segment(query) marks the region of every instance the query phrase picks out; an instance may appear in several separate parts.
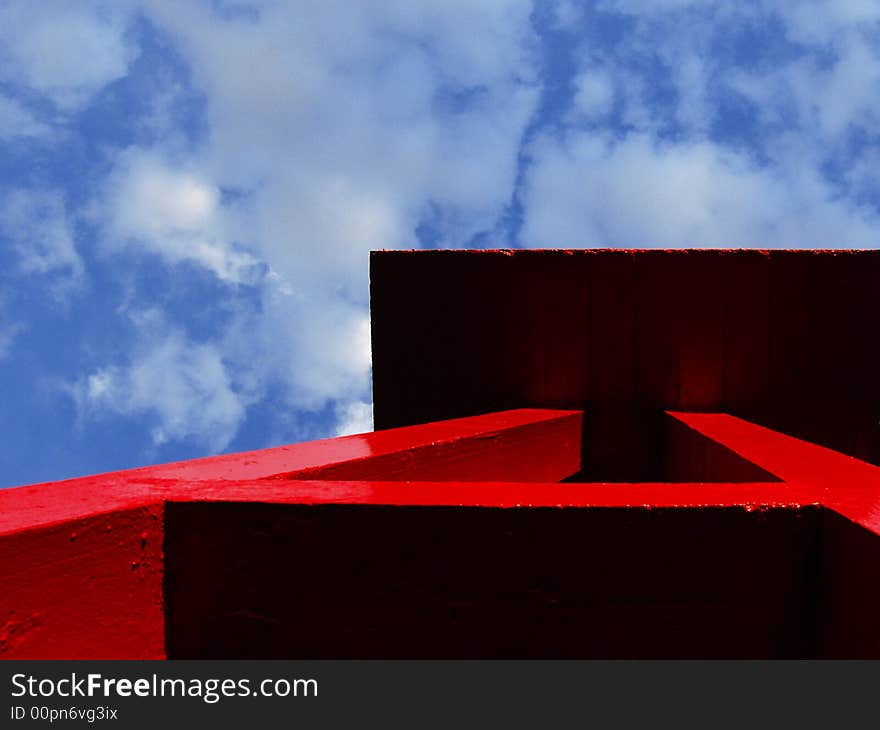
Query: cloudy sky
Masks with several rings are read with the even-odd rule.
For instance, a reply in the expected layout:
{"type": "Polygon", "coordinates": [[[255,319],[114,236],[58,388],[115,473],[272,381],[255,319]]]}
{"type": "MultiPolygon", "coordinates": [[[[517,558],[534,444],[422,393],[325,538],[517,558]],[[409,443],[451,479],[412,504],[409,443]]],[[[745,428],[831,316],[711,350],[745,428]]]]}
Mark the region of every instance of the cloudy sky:
{"type": "Polygon", "coordinates": [[[371,429],[367,251],[378,248],[477,247],[875,247],[880,241],[880,6],[877,0],[705,2],[646,0],[359,0],[228,0],[0,0],[0,487],[371,429]]]}

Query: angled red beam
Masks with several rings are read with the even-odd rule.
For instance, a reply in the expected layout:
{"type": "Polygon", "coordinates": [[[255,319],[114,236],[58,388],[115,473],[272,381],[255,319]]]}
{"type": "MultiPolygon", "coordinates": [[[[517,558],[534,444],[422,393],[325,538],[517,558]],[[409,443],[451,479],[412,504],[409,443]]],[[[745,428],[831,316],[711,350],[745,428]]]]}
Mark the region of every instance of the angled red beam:
{"type": "Polygon", "coordinates": [[[279,476],[297,479],[398,481],[491,481],[556,482],[571,476],[581,470],[582,428],[583,416],[581,412],[523,409],[482,416],[421,426],[415,434],[412,429],[399,429],[373,434],[373,452],[368,456],[298,470],[279,476]]]}
{"type": "Polygon", "coordinates": [[[582,412],[539,409],[519,409],[389,430],[109,473],[62,481],[0,490],[0,534],[136,506],[152,500],[166,481],[209,482],[232,480],[319,478],[342,478],[357,473],[360,478],[441,480],[452,477],[471,480],[559,481],[580,469],[582,412]]]}
{"type": "Polygon", "coordinates": [[[684,413],[669,411],[668,415],[702,435],[722,445],[782,480],[790,482],[810,482],[827,484],[837,482],[880,485],[880,468],[836,451],[779,432],[724,413],[684,413]]]}
{"type": "Polygon", "coordinates": [[[880,611],[880,469],[873,465],[829,449],[723,414],[671,413],[670,416],[702,436],[721,444],[783,480],[783,490],[812,491],[824,507],[820,524],[821,547],[817,566],[813,601],[816,627],[813,654],[817,656],[844,658],[877,658],[880,654],[880,630],[877,625],[880,611]]]}
{"type": "Polygon", "coordinates": [[[669,412],[670,416],[702,436],[720,444],[789,484],[808,485],[817,490],[823,504],[873,532],[880,534],[880,468],[868,463],[833,450],[807,442],[726,414],[669,412]]]}
{"type": "MultiPolygon", "coordinates": [[[[559,480],[580,469],[581,413],[535,409],[513,411],[348,437],[31,486],[0,490],[0,657],[151,658],[164,655],[163,577],[164,507],[166,499],[200,498],[230,479],[251,479],[242,488],[256,498],[264,488],[274,493],[285,493],[293,500],[309,496],[292,480],[300,474],[364,468],[393,479],[409,468],[422,475],[441,479],[451,475],[506,478],[559,480]]],[[[341,487],[333,491],[338,499],[347,492],[341,487]]]]}
{"type": "Polygon", "coordinates": [[[442,470],[444,462],[458,463],[460,475],[481,468],[481,461],[491,458],[492,470],[485,470],[487,478],[505,479],[519,472],[527,480],[563,478],[579,469],[582,417],[580,410],[517,409],[338,438],[328,439],[264,450],[208,458],[138,470],[151,477],[200,480],[233,479],[240,480],[327,473],[331,468],[343,473],[349,469],[375,465],[376,473],[399,472],[401,466],[422,470],[427,476],[435,466],[442,470]],[[536,458],[540,453],[542,465],[530,464],[526,457],[536,458]]]}

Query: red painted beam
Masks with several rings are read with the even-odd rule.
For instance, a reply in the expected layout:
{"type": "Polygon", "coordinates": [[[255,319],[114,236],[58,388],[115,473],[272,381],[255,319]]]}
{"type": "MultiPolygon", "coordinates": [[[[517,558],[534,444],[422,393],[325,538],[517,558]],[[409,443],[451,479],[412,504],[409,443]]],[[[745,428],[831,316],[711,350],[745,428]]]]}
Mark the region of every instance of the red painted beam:
{"type": "MultiPolygon", "coordinates": [[[[141,504],[75,517],[28,529],[24,528],[0,535],[0,657],[7,659],[67,658],[122,659],[164,658],[165,652],[163,589],[164,566],[163,561],[164,516],[162,504],[141,504]]],[[[27,515],[18,513],[16,518],[25,523],[27,515]]]]}
{"type": "Polygon", "coordinates": [[[589,509],[273,504],[248,502],[168,503],[167,618],[169,657],[372,658],[806,657],[814,653],[813,616],[818,507],[753,510],[722,508],[668,509],[626,507],[589,509]]]}
{"type": "Polygon", "coordinates": [[[880,634],[866,606],[880,610],[876,524],[877,467],[724,414],[668,413],[667,470],[699,482],[657,483],[556,483],[529,480],[563,478],[584,467],[580,413],[520,410],[258,452],[0,492],[0,657],[305,656],[595,656],[880,656],[880,634]],[[523,634],[522,625],[541,626],[536,634],[523,634]]]}
{"type": "Polygon", "coordinates": [[[823,504],[875,533],[880,534],[880,468],[849,456],[724,414],[670,413],[672,417],[702,435],[720,444],[787,483],[811,487],[819,491],[823,504]]]}
{"type": "Polygon", "coordinates": [[[358,472],[359,478],[402,479],[407,467],[412,478],[426,479],[446,478],[533,481],[558,481],[578,471],[580,463],[582,413],[541,409],[521,409],[377,432],[122,471],[50,483],[0,490],[0,534],[141,504],[162,493],[162,486],[167,480],[209,483],[230,480],[314,478],[342,478],[358,472]]]}
{"type": "Polygon", "coordinates": [[[514,481],[557,482],[574,475],[581,469],[582,413],[550,410],[522,409],[518,410],[364,435],[360,439],[371,446],[370,455],[290,472],[277,478],[336,480],[415,481],[514,481]]]}
{"type": "Polygon", "coordinates": [[[765,507],[795,507],[821,504],[823,490],[812,485],[789,485],[776,482],[762,483],[703,483],[579,484],[495,482],[456,482],[296,481],[286,483],[257,481],[212,483],[184,482],[167,484],[162,489],[163,500],[178,502],[250,502],[271,504],[472,507],[514,508],[543,507],[569,508],[636,507],[721,507],[742,508],[748,511],[765,507]]]}
{"type": "MultiPolygon", "coordinates": [[[[205,499],[232,479],[245,480],[244,492],[259,500],[262,488],[295,499],[308,499],[308,487],[302,489],[292,479],[329,472],[368,471],[388,479],[403,478],[406,466],[426,477],[561,479],[579,470],[582,414],[544,410],[522,410],[266,450],[94,476],[55,483],[0,490],[0,656],[38,658],[86,657],[107,658],[150,658],[163,655],[164,637],[162,544],[165,539],[162,507],[168,499],[205,499]]],[[[351,491],[342,486],[328,490],[334,499],[344,499],[351,491]]]]}

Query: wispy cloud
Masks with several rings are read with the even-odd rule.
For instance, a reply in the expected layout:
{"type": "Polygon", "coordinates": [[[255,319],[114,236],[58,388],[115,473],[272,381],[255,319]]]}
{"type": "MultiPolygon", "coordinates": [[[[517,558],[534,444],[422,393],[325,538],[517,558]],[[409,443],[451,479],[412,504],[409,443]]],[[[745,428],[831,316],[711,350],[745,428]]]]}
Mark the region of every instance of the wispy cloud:
{"type": "Polygon", "coordinates": [[[91,96],[107,84],[124,76],[138,49],[126,32],[128,17],[112,4],[102,2],[68,3],[61,0],[51,0],[40,3],[4,3],[0,8],[0,79],[17,86],[24,86],[50,100],[65,111],[72,111],[88,102],[91,96]]]}
{"type": "Polygon", "coordinates": [[[0,140],[13,140],[23,138],[43,137],[51,133],[51,126],[39,120],[19,102],[6,96],[0,95],[0,140]]]}
{"type": "Polygon", "coordinates": [[[257,260],[235,244],[227,223],[228,211],[221,206],[220,191],[210,178],[187,162],[170,162],[158,153],[131,148],[117,154],[115,165],[93,207],[97,219],[103,228],[106,246],[110,248],[138,247],[160,256],[168,265],[190,260],[204,267],[226,282],[239,283],[254,279],[257,260]]]}
{"type": "Polygon", "coordinates": [[[208,137],[184,155],[172,135],[152,149],[120,149],[97,205],[106,249],[148,251],[169,264],[194,261],[224,281],[259,286],[261,302],[258,311],[237,308],[226,335],[215,341],[223,356],[263,382],[278,383],[289,408],[317,412],[331,406],[343,431],[368,423],[363,413],[369,398],[369,326],[367,308],[367,254],[372,248],[420,246],[416,228],[430,210],[434,243],[459,246],[481,231],[491,230],[509,202],[517,172],[517,150],[538,98],[528,3],[378,3],[341,8],[317,3],[307,8],[267,4],[248,14],[217,13],[204,4],[145,3],[145,17],[173,41],[206,101],[208,137]]]}
{"type": "Polygon", "coordinates": [[[0,192],[0,232],[14,249],[21,272],[25,274],[44,274],[61,272],[73,278],[79,277],[84,269],[76,248],[73,224],[67,212],[63,195],[58,190],[40,190],[12,189],[0,192]]]}
{"type": "Polygon", "coordinates": [[[561,126],[537,135],[526,150],[529,166],[519,193],[524,206],[523,245],[661,246],[870,247],[877,246],[878,207],[865,190],[876,178],[865,163],[877,154],[873,133],[880,111],[880,55],[876,42],[879,30],[877,9],[862,3],[763,3],[718,7],[686,1],[639,3],[609,0],[600,7],[619,16],[621,29],[614,40],[582,49],[570,112],[561,126]],[[615,106],[609,117],[609,85],[613,85],[615,106]]]}
{"type": "Polygon", "coordinates": [[[235,388],[220,351],[212,344],[191,341],[181,330],[166,322],[159,312],[139,312],[134,319],[141,336],[127,363],[101,368],[79,379],[70,389],[82,416],[101,418],[110,415],[146,417],[150,423],[150,433],[153,445],[160,446],[172,440],[193,439],[213,451],[223,450],[233,438],[244,416],[247,403],[243,394],[235,388]]]}

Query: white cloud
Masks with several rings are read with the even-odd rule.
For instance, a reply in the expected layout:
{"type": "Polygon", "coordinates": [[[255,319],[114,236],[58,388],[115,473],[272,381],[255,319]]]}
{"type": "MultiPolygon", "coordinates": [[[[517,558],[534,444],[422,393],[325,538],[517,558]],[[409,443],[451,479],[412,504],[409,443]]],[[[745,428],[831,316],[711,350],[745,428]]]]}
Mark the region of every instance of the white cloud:
{"type": "Polygon", "coordinates": [[[82,272],[82,263],[76,250],[73,225],[66,211],[63,195],[55,191],[39,191],[20,189],[13,189],[0,193],[0,234],[8,240],[15,251],[22,271],[26,273],[46,274],[60,272],[77,279],[82,272]]]}
{"type": "Polygon", "coordinates": [[[151,17],[174,35],[207,99],[211,135],[205,158],[214,179],[223,187],[253,190],[259,231],[257,245],[273,269],[284,270],[286,258],[326,260],[328,273],[363,300],[367,249],[415,244],[414,230],[428,202],[448,210],[449,228],[440,232],[449,243],[459,245],[482,228],[490,227],[510,196],[515,177],[518,142],[538,99],[531,56],[528,2],[415,4],[402,2],[377,2],[342,6],[319,2],[305,7],[273,6],[265,9],[260,23],[230,23],[193,6],[155,2],[150,5],[151,17]]]}
{"type": "Polygon", "coordinates": [[[462,245],[478,232],[492,229],[511,197],[517,173],[517,153],[522,135],[537,105],[538,90],[529,1],[414,3],[397,0],[360,3],[261,4],[258,16],[231,18],[203,5],[149,0],[141,5],[147,19],[172,38],[205,100],[209,135],[196,153],[178,154],[178,140],[166,138],[153,149],[122,151],[96,208],[109,246],[137,247],[157,255],[171,265],[181,261],[198,262],[224,281],[259,283],[263,296],[259,315],[238,311],[227,334],[215,343],[219,352],[252,382],[280,384],[288,408],[319,412],[329,405],[345,429],[368,423],[360,406],[369,399],[368,250],[417,246],[416,227],[431,210],[436,234],[445,245],[462,245]],[[270,273],[264,279],[250,276],[257,261],[270,273]],[[240,192],[234,205],[220,194],[220,189],[240,192]]]}
{"type": "MultiPolygon", "coordinates": [[[[180,321],[155,323],[152,315],[132,323],[138,341],[126,358],[93,369],[78,381],[76,392],[84,414],[146,415],[155,420],[154,443],[194,437],[216,449],[228,445],[252,400],[271,385],[291,412],[336,413],[336,433],[369,428],[369,350],[366,253],[373,248],[418,247],[417,229],[422,223],[441,246],[465,246],[477,233],[497,233],[512,198],[524,204],[522,242],[528,245],[749,246],[876,245],[877,211],[863,203],[876,188],[875,153],[851,163],[835,188],[822,169],[855,128],[872,133],[880,119],[880,65],[874,36],[880,12],[874,2],[760,2],[712,7],[692,0],[604,0],[592,9],[628,12],[620,40],[575,50],[578,67],[563,118],[538,119],[541,61],[532,16],[537,6],[526,0],[418,2],[403,0],[253,2],[250,12],[220,12],[220,4],[146,0],[109,4],[52,2],[0,5],[0,80],[36,91],[38,103],[28,107],[0,97],[0,137],[46,134],[50,129],[28,111],[48,98],[65,111],[78,110],[106,85],[124,76],[138,51],[131,19],[142,18],[186,65],[186,72],[142,105],[149,110],[135,124],[144,146],[111,151],[111,170],[93,199],[92,214],[107,252],[145,251],[169,265],[196,264],[228,284],[254,284],[261,300],[252,308],[242,305],[243,287],[228,286],[222,305],[232,324],[212,342],[192,342],[180,321]],[[774,66],[733,61],[741,34],[778,22],[797,49],[780,54],[774,66]],[[758,118],[754,140],[728,146],[712,125],[727,122],[717,101],[721,97],[751,104],[758,118]],[[205,135],[193,146],[175,125],[181,98],[203,100],[205,135]],[[548,123],[527,149],[531,165],[517,169],[524,134],[533,122],[548,123]]],[[[81,271],[69,218],[59,197],[25,194],[0,208],[0,219],[27,272],[81,271]]],[[[583,3],[555,0],[548,23],[557,31],[584,24],[583,3]]],[[[139,306],[133,282],[119,312],[139,306]]]]}
{"type": "Polygon", "coordinates": [[[23,327],[14,324],[4,326],[0,326],[0,360],[4,359],[10,355],[14,341],[23,327]]]}
{"type": "Polygon", "coordinates": [[[220,205],[220,190],[205,175],[182,164],[173,165],[156,153],[130,148],[119,156],[115,170],[108,179],[103,196],[96,208],[103,224],[107,243],[110,247],[140,246],[173,264],[185,261],[198,263],[213,272],[221,280],[237,283],[251,279],[255,274],[256,260],[232,242],[225,214],[220,205]]]}
{"type": "MultiPolygon", "coordinates": [[[[716,5],[709,13],[707,5],[691,0],[655,0],[651,2],[628,0],[606,0],[601,7],[630,14],[635,24],[618,49],[617,62],[635,57],[661,59],[678,95],[677,120],[687,135],[704,135],[719,111],[710,99],[710,92],[737,91],[753,102],[762,122],[797,129],[809,144],[826,147],[841,145],[843,136],[855,127],[870,132],[880,119],[880,52],[876,40],[880,25],[880,5],[870,0],[764,0],[758,3],[716,5]],[[782,32],[772,41],[780,45],[784,37],[795,46],[773,56],[772,66],[761,62],[763,48],[750,52],[748,62],[732,63],[717,53],[717,42],[729,43],[731,39],[760,27],[778,27],[782,32]]],[[[631,96],[637,97],[632,112],[638,117],[634,127],[644,131],[651,126],[642,122],[645,116],[637,86],[645,81],[637,76],[630,76],[631,96]]]]}
{"type": "Polygon", "coordinates": [[[18,102],[0,94],[0,140],[10,140],[18,138],[39,137],[48,135],[51,131],[50,127],[38,120],[18,102]]]}
{"type": "Polygon", "coordinates": [[[605,10],[611,10],[636,15],[647,15],[685,9],[702,4],[700,0],[600,0],[599,7],[605,10]]]}
{"type": "Polygon", "coordinates": [[[21,319],[13,317],[7,302],[0,298],[0,360],[7,358],[12,354],[14,342],[18,336],[26,328],[21,319]]]}
{"type": "Polygon", "coordinates": [[[603,83],[585,86],[594,73],[607,73],[613,82],[624,128],[577,129],[586,112],[571,114],[560,136],[539,135],[529,149],[530,161],[521,195],[524,207],[523,244],[547,246],[727,246],[798,247],[878,246],[878,207],[869,203],[878,178],[871,168],[873,144],[848,161],[853,130],[869,139],[880,120],[880,50],[876,45],[880,8],[874,3],[853,2],[729,4],[711,8],[691,0],[641,2],[609,0],[600,7],[631,14],[628,29],[617,44],[600,50],[586,49],[575,85],[574,110],[591,107],[586,99],[607,97],[603,83]],[[716,46],[776,23],[783,29],[766,61],[760,50],[737,62],[716,46]],[[744,117],[733,125],[724,116],[733,108],[744,117]],[[828,175],[828,167],[845,170],[838,178],[828,175]],[[752,102],[751,110],[740,109],[744,97],[752,102]],[[786,47],[784,37],[800,45],[786,47]],[[749,111],[756,115],[751,129],[749,111]]]}
{"type": "Polygon", "coordinates": [[[526,245],[587,247],[598,246],[644,247],[719,246],[730,247],[871,247],[877,244],[878,219],[875,212],[838,199],[816,170],[796,157],[774,168],[760,168],[741,156],[707,142],[670,144],[653,140],[649,135],[633,134],[618,142],[604,135],[573,134],[564,142],[544,137],[533,147],[534,160],[523,199],[528,214],[522,236],[526,245]]]}
{"type": "Polygon", "coordinates": [[[856,28],[867,28],[880,21],[880,6],[872,0],[776,0],[764,2],[764,9],[778,13],[784,21],[786,35],[796,41],[815,44],[825,44],[856,28]]]}
{"type": "Polygon", "coordinates": [[[64,110],[72,110],[84,104],[105,85],[126,75],[129,64],[137,54],[137,49],[125,35],[127,18],[115,6],[105,3],[72,3],[51,0],[38,3],[6,3],[0,6],[0,79],[16,84],[22,84],[49,98],[64,110]]]}
{"type": "Polygon", "coordinates": [[[552,3],[552,25],[557,30],[566,30],[570,31],[575,30],[577,25],[582,21],[583,15],[583,5],[576,0],[555,0],[552,3]]]}
{"type": "Polygon", "coordinates": [[[249,372],[259,384],[279,380],[285,387],[287,404],[295,410],[319,411],[329,402],[346,402],[362,399],[369,393],[369,379],[371,363],[369,314],[365,309],[335,296],[296,289],[277,276],[268,284],[260,313],[240,316],[228,333],[223,346],[224,352],[240,369],[249,372]]]}
{"type": "Polygon", "coordinates": [[[49,98],[64,110],[72,110],[88,102],[93,94],[109,83],[125,75],[138,50],[125,35],[127,18],[114,7],[103,3],[69,3],[51,0],[38,3],[5,3],[0,10],[0,78],[8,82],[24,85],[49,98]]]}
{"type": "Polygon", "coordinates": [[[576,114],[593,119],[604,117],[612,112],[614,101],[614,86],[609,74],[600,69],[590,69],[580,74],[574,81],[574,109],[576,114]]]}
{"type": "MultiPolygon", "coordinates": [[[[293,411],[334,412],[337,433],[367,425],[370,362],[366,252],[376,248],[418,247],[417,227],[425,223],[440,246],[463,246],[479,233],[494,232],[514,196],[525,206],[521,241],[528,245],[720,245],[749,246],[874,245],[877,212],[841,195],[824,177],[821,165],[853,126],[871,129],[880,121],[880,66],[869,31],[879,16],[873,2],[727,4],[710,11],[694,0],[607,0],[595,7],[632,14],[619,45],[582,49],[568,114],[534,139],[520,190],[518,162],[523,137],[539,106],[541,61],[531,16],[537,6],[526,0],[419,2],[404,0],[257,2],[246,12],[218,12],[218,4],[128,0],[126,6],[56,5],[54,14],[17,10],[21,38],[9,44],[7,73],[70,110],[125,73],[138,48],[127,32],[130,11],[141,15],[187,64],[187,76],[204,102],[206,136],[189,149],[173,123],[174,90],[153,99],[142,123],[156,141],[151,147],[118,150],[93,208],[107,251],[144,250],[172,266],[195,263],[225,282],[255,284],[262,298],[255,311],[239,305],[236,287],[228,287],[229,330],[210,343],[189,342],[180,324],[166,323],[167,334],[144,333],[124,364],[109,363],[80,380],[81,401],[120,414],[150,413],[158,420],[155,441],[195,437],[228,444],[250,400],[268,384],[279,385],[283,404],[293,411]],[[736,30],[780,19],[790,40],[807,46],[772,70],[747,64],[720,66],[712,48],[735,46],[736,30]],[[728,147],[712,137],[720,95],[734,89],[752,102],[767,133],[749,149],[728,147]],[[63,50],[49,59],[41,52],[49,43],[63,50]],[[603,131],[619,111],[623,127],[603,131]],[[205,372],[201,390],[194,373],[205,372]]],[[[555,0],[550,21],[556,31],[583,24],[583,4],[555,0]]],[[[850,169],[845,184],[863,192],[877,181],[867,161],[850,169]]],[[[21,130],[32,123],[15,109],[7,114],[21,130]]]]}
{"type": "Polygon", "coordinates": [[[76,383],[72,390],[81,414],[96,417],[109,415],[146,416],[155,422],[150,434],[154,445],[159,446],[170,441],[193,438],[214,452],[224,449],[232,439],[245,415],[248,399],[234,385],[217,346],[190,341],[181,330],[168,326],[162,317],[153,312],[143,314],[137,325],[141,336],[131,361],[124,365],[99,368],[76,383]]]}
{"type": "Polygon", "coordinates": [[[730,86],[752,101],[765,124],[786,122],[786,115],[794,118],[794,129],[788,120],[787,127],[803,135],[803,141],[833,153],[851,130],[860,129],[870,133],[880,120],[880,56],[870,41],[860,33],[853,33],[837,48],[833,61],[829,63],[810,57],[799,58],[770,72],[758,73],[739,71],[730,73],[728,79],[730,86]]]}
{"type": "Polygon", "coordinates": [[[334,434],[336,436],[344,436],[369,432],[373,430],[373,424],[372,405],[361,401],[356,401],[342,405],[337,409],[339,413],[339,421],[334,434]]]}
{"type": "Polygon", "coordinates": [[[696,53],[687,53],[670,61],[679,97],[677,107],[677,122],[690,135],[704,136],[717,112],[707,98],[710,84],[707,63],[701,55],[696,53]]]}

